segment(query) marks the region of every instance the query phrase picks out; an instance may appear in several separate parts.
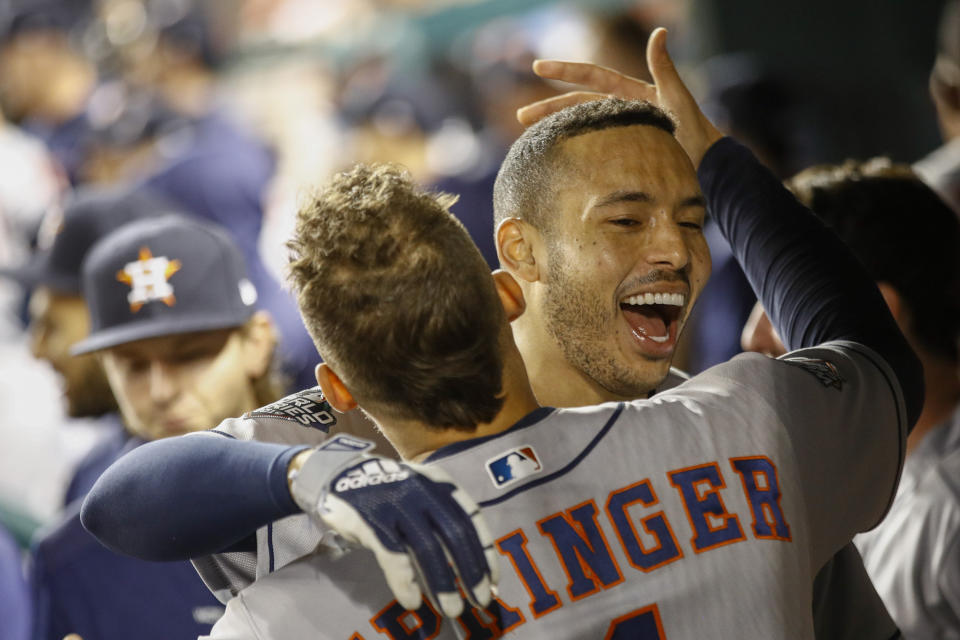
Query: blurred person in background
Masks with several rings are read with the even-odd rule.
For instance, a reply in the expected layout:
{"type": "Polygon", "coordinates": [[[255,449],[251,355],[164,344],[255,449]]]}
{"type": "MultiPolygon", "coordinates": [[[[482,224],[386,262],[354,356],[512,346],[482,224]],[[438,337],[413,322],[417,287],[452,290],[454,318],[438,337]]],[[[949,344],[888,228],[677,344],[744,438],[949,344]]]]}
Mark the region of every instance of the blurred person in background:
{"type": "MultiPolygon", "coordinates": [[[[130,223],[103,238],[90,250],[83,267],[83,292],[89,312],[90,334],[71,349],[75,355],[94,354],[103,367],[127,430],[133,435],[124,448],[124,453],[148,441],[208,428],[228,417],[243,414],[280,397],[271,371],[276,335],[268,313],[255,310],[253,285],[247,277],[242,254],[226,233],[214,227],[173,214],[130,223]]],[[[31,578],[35,602],[34,637],[38,640],[60,640],[70,631],[98,640],[191,638],[207,632],[224,611],[189,563],[151,563],[113,554],[81,527],[78,503],[59,522],[42,531],[34,545],[31,578]]]]}
{"type": "MultiPolygon", "coordinates": [[[[955,542],[960,534],[960,494],[954,480],[960,476],[960,372],[957,339],[960,334],[960,222],[950,208],[905,165],[893,165],[884,158],[866,162],[812,167],[788,181],[789,188],[849,246],[876,282],[895,320],[923,364],[926,386],[923,411],[907,442],[907,456],[895,500],[883,522],[873,530],[859,535],[855,540],[873,582],[902,633],[909,638],[954,637],[960,628],[960,552],[955,542]]],[[[778,356],[786,351],[759,303],[743,331],[743,349],[778,356]]]]}
{"type": "Polygon", "coordinates": [[[937,55],[930,74],[929,89],[937,114],[944,145],[916,163],[914,167],[917,173],[941,195],[947,203],[960,213],[960,0],[949,0],[944,7],[939,27],[937,55]]]}
{"type": "Polygon", "coordinates": [[[275,167],[273,152],[241,127],[218,99],[217,72],[223,54],[214,37],[213,26],[202,5],[151,0],[104,3],[103,21],[123,33],[125,20],[133,31],[120,40],[119,49],[125,78],[134,86],[153,91],[175,116],[154,145],[160,157],[154,170],[142,180],[145,185],[189,213],[223,226],[243,253],[250,278],[259,294],[259,307],[269,310],[280,333],[279,364],[294,389],[314,386],[313,370],[315,351],[291,297],[270,274],[259,254],[264,201],[275,167]]]}
{"type": "Polygon", "coordinates": [[[86,114],[87,103],[98,82],[98,73],[95,65],[82,49],[84,31],[93,19],[91,0],[6,0],[0,7],[0,104],[6,117],[42,139],[71,181],[75,180],[81,156],[81,144],[88,125],[86,114]]]}
{"type": "Polygon", "coordinates": [[[379,55],[366,55],[352,63],[336,77],[338,85],[336,98],[338,119],[346,131],[345,140],[348,151],[339,163],[347,166],[351,161],[372,162],[377,159],[404,164],[421,180],[429,179],[433,171],[427,158],[429,137],[438,130],[455,107],[448,87],[429,74],[419,73],[403,73],[394,68],[391,60],[379,55]]]}
{"type": "Polygon", "coordinates": [[[168,107],[152,92],[139,89],[121,81],[111,81],[102,85],[93,98],[89,113],[90,127],[84,138],[82,157],[77,174],[78,180],[85,184],[133,184],[154,173],[164,160],[163,150],[170,135],[176,136],[183,119],[168,107]]]}
{"type": "Polygon", "coordinates": [[[42,249],[26,264],[0,273],[13,279],[31,293],[29,303],[29,327],[31,350],[35,357],[48,363],[60,377],[67,416],[74,419],[86,418],[94,420],[101,433],[100,441],[74,469],[63,497],[63,507],[85,495],[98,477],[118,456],[130,437],[116,412],[117,406],[100,364],[93,356],[74,356],[69,350],[89,333],[90,320],[81,290],[80,271],[83,259],[95,242],[119,226],[136,219],[171,211],[170,207],[154,197],[125,189],[90,189],[77,190],[68,201],[62,214],[54,209],[47,223],[50,244],[42,249]]]}
{"type": "Polygon", "coordinates": [[[529,73],[530,65],[535,57],[533,36],[521,21],[504,19],[481,27],[471,38],[467,62],[462,63],[468,82],[470,102],[476,121],[477,131],[467,159],[456,157],[452,139],[437,135],[436,144],[447,145],[448,167],[435,181],[437,189],[460,195],[460,199],[451,210],[464,224],[491,268],[498,266],[493,227],[493,187],[497,172],[510,146],[524,130],[513,115],[521,107],[552,95],[555,91],[540,78],[529,73]]]}
{"type": "MultiPolygon", "coordinates": [[[[71,429],[68,439],[59,428],[64,421],[55,378],[49,368],[30,354],[25,326],[25,291],[9,279],[0,279],[0,379],[0,448],[3,452],[3,463],[0,467],[0,523],[6,524],[21,544],[26,545],[37,522],[47,518],[60,509],[67,466],[89,446],[93,435],[83,428],[71,429]],[[40,467],[47,473],[27,484],[23,481],[40,467]]],[[[28,260],[45,212],[59,205],[62,180],[42,143],[13,124],[0,118],[0,269],[14,269],[28,260]]]]}

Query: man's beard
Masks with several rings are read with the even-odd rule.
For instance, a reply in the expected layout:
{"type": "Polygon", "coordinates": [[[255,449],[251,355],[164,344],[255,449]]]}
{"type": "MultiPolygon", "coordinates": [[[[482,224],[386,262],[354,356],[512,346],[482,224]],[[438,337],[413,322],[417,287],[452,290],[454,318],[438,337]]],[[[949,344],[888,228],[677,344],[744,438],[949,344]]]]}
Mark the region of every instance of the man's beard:
{"type": "Polygon", "coordinates": [[[667,371],[660,375],[655,364],[642,368],[619,361],[614,331],[618,309],[614,313],[588,284],[569,276],[577,271],[574,266],[565,264],[559,259],[560,251],[554,251],[548,270],[549,279],[544,310],[547,330],[557,342],[567,362],[606,391],[620,398],[643,398],[662,381],[667,371]]]}

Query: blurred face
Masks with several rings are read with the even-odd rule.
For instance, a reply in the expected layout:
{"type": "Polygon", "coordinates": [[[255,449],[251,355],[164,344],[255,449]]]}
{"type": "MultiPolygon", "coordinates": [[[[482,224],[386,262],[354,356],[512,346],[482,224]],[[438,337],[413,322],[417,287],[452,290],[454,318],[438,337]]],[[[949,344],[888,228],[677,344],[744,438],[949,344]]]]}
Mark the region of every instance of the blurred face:
{"type": "Polygon", "coordinates": [[[87,336],[89,332],[89,315],[83,299],[79,296],[58,294],[45,287],[38,287],[32,295],[29,304],[31,349],[34,356],[49,363],[62,378],[68,414],[72,417],[91,417],[103,414],[116,408],[113,396],[101,366],[94,355],[71,356],[69,350],[74,344],[87,336]]]}
{"type": "Polygon", "coordinates": [[[709,276],[711,263],[702,228],[706,211],[695,172],[686,154],[669,133],[650,126],[632,126],[603,130],[578,136],[563,143],[560,175],[555,179],[556,191],[553,224],[545,231],[538,264],[547,264],[546,275],[531,304],[546,327],[552,343],[539,348],[560,349],[570,373],[599,391],[602,399],[636,398],[652,390],[667,374],[679,336],[693,304],[709,276]]]}
{"type": "Polygon", "coordinates": [[[758,352],[775,358],[788,352],[759,301],[754,306],[741,334],[741,346],[744,351],[758,352]]]}
{"type": "Polygon", "coordinates": [[[152,440],[215,427],[225,418],[238,416],[257,407],[252,380],[259,374],[252,361],[260,356],[242,330],[232,329],[161,337],[136,341],[102,351],[102,361],[128,430],[142,438],[152,440]]]}
{"type": "Polygon", "coordinates": [[[63,48],[67,46],[60,34],[37,31],[19,34],[0,48],[0,103],[6,116],[14,121],[31,115],[38,105],[43,102],[46,94],[57,79],[65,73],[63,61],[63,48]]]}

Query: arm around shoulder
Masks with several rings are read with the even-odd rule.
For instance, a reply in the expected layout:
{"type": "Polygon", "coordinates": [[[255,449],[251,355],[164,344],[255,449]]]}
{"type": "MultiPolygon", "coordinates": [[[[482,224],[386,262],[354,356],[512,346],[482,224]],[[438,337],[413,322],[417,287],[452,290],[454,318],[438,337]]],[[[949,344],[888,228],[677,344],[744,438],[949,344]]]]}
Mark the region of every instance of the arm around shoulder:
{"type": "Polygon", "coordinates": [[[107,547],[115,551],[147,560],[184,560],[221,551],[244,539],[269,522],[299,512],[287,489],[287,471],[291,459],[306,447],[240,441],[207,432],[150,442],[132,451],[113,464],[99,479],[84,502],[81,517],[84,527],[107,547]]]}

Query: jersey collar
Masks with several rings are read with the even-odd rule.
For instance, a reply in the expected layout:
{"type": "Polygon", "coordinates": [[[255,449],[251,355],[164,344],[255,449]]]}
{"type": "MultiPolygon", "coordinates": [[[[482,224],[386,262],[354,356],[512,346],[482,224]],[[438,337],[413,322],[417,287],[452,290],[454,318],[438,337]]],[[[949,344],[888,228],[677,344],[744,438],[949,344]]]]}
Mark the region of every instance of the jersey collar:
{"type": "Polygon", "coordinates": [[[529,427],[541,421],[556,410],[552,407],[539,407],[516,422],[509,428],[501,432],[487,436],[474,438],[457,442],[441,447],[429,455],[423,462],[431,463],[458,453],[513,432],[529,427]]]}

